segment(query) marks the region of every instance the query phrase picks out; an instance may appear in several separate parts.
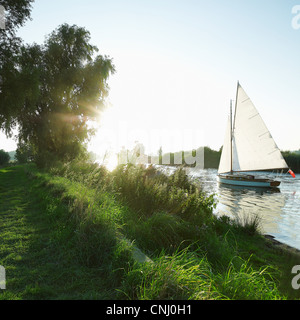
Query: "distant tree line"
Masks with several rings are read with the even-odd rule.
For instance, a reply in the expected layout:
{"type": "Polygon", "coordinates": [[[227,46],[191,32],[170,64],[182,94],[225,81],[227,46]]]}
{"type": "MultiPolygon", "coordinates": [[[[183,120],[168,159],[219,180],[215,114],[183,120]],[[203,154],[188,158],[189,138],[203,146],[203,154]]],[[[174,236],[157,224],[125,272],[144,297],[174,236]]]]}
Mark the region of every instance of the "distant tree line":
{"type": "Polygon", "coordinates": [[[159,160],[158,160],[159,164],[164,164],[168,163],[169,158],[170,160],[170,166],[177,166],[176,162],[180,162],[179,166],[180,165],[188,167],[195,167],[200,164],[203,168],[203,162],[197,163],[195,160],[196,155],[202,154],[204,162],[204,169],[213,168],[218,168],[221,154],[221,148],[218,152],[206,146],[190,151],[182,151],[174,153],[162,154],[160,149],[159,160]],[[179,158],[182,161],[178,161],[179,158]]]}
{"type": "Polygon", "coordinates": [[[282,154],[289,167],[296,173],[300,173],[300,149],[297,153],[295,152],[286,151],[282,152],[282,154]]]}
{"type": "Polygon", "coordinates": [[[9,163],[10,157],[9,153],[4,151],[2,148],[0,151],[0,166],[3,166],[9,163]]]}
{"type": "MultiPolygon", "coordinates": [[[[218,168],[222,151],[222,146],[219,151],[214,150],[208,147],[204,147],[204,168],[207,169],[211,168],[216,169],[218,168]]],[[[296,173],[300,173],[300,152],[296,152],[284,151],[282,154],[289,167],[296,173]]],[[[182,165],[189,167],[195,167],[196,164],[189,165],[190,161],[186,161],[189,157],[194,156],[196,152],[200,152],[200,148],[193,151],[187,152],[183,152],[183,151],[175,153],[170,153],[170,166],[177,166],[174,162],[174,158],[181,154],[182,160],[182,165]]],[[[159,159],[159,164],[164,164],[163,158],[167,155],[160,152],[159,159]]]]}

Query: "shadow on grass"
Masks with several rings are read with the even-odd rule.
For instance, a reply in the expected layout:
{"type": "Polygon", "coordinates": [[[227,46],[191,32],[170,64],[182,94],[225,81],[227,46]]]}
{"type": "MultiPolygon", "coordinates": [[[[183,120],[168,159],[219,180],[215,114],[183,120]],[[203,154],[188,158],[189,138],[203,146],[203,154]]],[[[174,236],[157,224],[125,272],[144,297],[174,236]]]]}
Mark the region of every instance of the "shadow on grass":
{"type": "MultiPolygon", "coordinates": [[[[16,166],[0,170],[0,264],[6,268],[6,290],[0,291],[0,299],[114,299],[112,283],[101,264],[86,263],[82,258],[78,249],[78,236],[76,232],[76,227],[68,217],[68,207],[62,203],[59,198],[51,196],[48,191],[41,187],[42,181],[33,177],[29,179],[23,167],[16,166]]],[[[112,244],[106,243],[107,249],[112,244]]],[[[94,239],[85,239],[89,241],[94,239]]]]}

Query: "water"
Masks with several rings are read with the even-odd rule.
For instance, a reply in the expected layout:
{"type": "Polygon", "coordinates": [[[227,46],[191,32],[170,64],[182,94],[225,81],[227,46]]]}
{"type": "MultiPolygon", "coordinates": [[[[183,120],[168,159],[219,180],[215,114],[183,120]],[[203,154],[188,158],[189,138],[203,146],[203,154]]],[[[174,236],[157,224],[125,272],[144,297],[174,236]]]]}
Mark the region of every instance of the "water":
{"type": "Polygon", "coordinates": [[[260,219],[260,228],[262,233],[274,236],[276,240],[296,248],[300,250],[300,174],[297,174],[295,179],[288,174],[284,174],[278,177],[275,173],[264,173],[264,176],[277,179],[281,181],[280,189],[276,190],[267,189],[226,186],[217,182],[217,170],[211,169],[202,170],[188,169],[187,173],[201,182],[204,190],[209,194],[215,194],[215,198],[217,202],[217,206],[214,214],[221,215],[225,214],[233,218],[252,215],[257,215],[260,219]]]}

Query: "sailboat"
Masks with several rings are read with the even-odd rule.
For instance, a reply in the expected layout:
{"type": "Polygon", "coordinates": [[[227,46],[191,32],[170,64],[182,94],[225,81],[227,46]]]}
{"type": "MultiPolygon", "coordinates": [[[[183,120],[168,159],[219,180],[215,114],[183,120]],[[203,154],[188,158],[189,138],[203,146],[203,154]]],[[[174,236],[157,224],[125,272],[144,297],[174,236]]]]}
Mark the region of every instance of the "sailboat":
{"type": "Polygon", "coordinates": [[[224,184],[242,186],[272,188],[276,188],[280,186],[280,181],[261,177],[257,177],[251,173],[259,171],[280,170],[289,169],[290,174],[295,177],[294,173],[289,168],[280,151],[260,115],[252,102],[238,81],[236,94],[234,119],[232,119],[232,99],[230,102],[230,115],[228,121],[221,157],[218,170],[218,181],[224,184]]]}

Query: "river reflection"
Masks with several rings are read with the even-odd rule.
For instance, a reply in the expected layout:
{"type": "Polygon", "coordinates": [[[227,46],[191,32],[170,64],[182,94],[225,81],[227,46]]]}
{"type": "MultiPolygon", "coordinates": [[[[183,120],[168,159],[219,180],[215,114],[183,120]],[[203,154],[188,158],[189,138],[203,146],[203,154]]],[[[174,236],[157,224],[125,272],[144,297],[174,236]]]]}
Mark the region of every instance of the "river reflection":
{"type": "Polygon", "coordinates": [[[281,215],[282,210],[285,204],[285,200],[284,196],[280,191],[280,189],[272,190],[256,188],[250,188],[230,186],[224,186],[218,183],[217,190],[218,205],[216,214],[225,214],[233,218],[240,218],[246,215],[249,216],[258,216],[261,221],[261,228],[263,225],[265,230],[267,226],[268,232],[277,233],[277,222],[281,215]]]}
{"type": "MultiPolygon", "coordinates": [[[[215,210],[215,215],[227,215],[233,218],[241,218],[248,216],[257,215],[260,220],[260,228],[262,233],[266,233],[272,235],[278,240],[289,245],[300,249],[300,174],[296,175],[296,180],[288,175],[282,175],[276,178],[281,181],[280,188],[276,189],[255,188],[232,186],[223,185],[217,182],[217,170],[210,169],[204,170],[188,169],[187,173],[199,181],[206,192],[210,194],[214,194],[217,202],[217,206],[215,210]]],[[[275,178],[275,174],[266,172],[265,176],[275,178]]]]}

